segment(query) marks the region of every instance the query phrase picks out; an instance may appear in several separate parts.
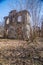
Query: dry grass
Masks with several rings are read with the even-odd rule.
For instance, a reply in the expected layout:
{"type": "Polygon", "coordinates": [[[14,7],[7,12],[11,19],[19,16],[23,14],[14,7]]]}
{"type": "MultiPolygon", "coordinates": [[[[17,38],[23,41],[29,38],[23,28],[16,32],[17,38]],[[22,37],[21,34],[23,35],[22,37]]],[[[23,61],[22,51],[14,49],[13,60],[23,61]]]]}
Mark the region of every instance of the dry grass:
{"type": "Polygon", "coordinates": [[[43,61],[43,49],[42,48],[43,48],[43,44],[42,44],[43,42],[39,42],[39,40],[36,39],[36,40],[34,40],[34,43],[32,42],[30,43],[29,42],[27,43],[27,41],[23,41],[23,40],[14,40],[14,39],[0,39],[0,63],[1,65],[22,65],[25,64],[25,65],[35,65],[36,64],[36,65],[42,65],[43,62],[42,61],[43,61]],[[34,60],[35,58],[36,60],[34,60]],[[39,59],[38,61],[37,59],[39,59]],[[36,43],[37,42],[37,43],[36,43]],[[29,44],[28,43],[29,43],[29,44]],[[40,61],[39,61],[40,60],[40,61]]]}

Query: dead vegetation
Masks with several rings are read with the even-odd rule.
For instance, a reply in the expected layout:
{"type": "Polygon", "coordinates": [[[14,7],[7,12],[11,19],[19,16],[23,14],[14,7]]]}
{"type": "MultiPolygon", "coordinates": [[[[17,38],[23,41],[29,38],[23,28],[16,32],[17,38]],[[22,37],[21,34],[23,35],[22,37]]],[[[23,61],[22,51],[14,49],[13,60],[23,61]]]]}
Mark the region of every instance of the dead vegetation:
{"type": "MultiPolygon", "coordinates": [[[[16,40],[12,40],[6,39],[7,40],[3,39],[0,39],[0,65],[34,65],[32,64],[37,65],[43,65],[43,41],[39,43],[39,38],[37,38],[35,42],[35,39],[33,44],[33,42],[29,43],[29,41],[27,44],[27,41],[16,40]],[[37,42],[37,43],[36,44],[36,42],[37,42]]],[[[41,38],[40,42],[42,40],[41,38]]]]}

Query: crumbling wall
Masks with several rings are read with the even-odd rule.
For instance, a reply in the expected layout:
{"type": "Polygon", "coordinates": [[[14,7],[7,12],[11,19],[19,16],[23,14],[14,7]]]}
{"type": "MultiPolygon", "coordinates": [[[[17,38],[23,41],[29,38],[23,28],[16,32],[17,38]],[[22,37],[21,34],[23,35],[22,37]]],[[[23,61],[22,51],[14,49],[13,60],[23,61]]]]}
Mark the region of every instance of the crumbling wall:
{"type": "MultiPolygon", "coordinates": [[[[30,19],[29,18],[30,17],[30,14],[28,13],[28,11],[24,10],[19,12],[15,12],[15,11],[13,11],[9,13],[8,19],[9,18],[9,24],[6,25],[5,23],[6,33],[8,29],[8,36],[7,36],[8,38],[16,38],[16,39],[29,39],[29,36],[30,36],[30,19]],[[18,20],[18,17],[20,17],[21,16],[21,18],[19,18],[19,20],[18,20]],[[27,14],[29,14],[27,15],[27,14]],[[17,33],[15,34],[15,33],[17,33]],[[21,19],[21,20],[20,19],[21,19]],[[12,27],[12,28],[11,27],[12,27]],[[15,29],[15,30],[14,30],[15,29]]],[[[4,21],[7,22],[7,21],[4,21]]]]}

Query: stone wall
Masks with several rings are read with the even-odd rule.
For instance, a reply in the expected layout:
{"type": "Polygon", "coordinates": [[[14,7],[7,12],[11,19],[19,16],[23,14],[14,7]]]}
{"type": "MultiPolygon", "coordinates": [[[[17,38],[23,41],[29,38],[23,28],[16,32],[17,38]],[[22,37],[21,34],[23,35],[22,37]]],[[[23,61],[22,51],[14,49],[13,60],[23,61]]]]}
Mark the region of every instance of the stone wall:
{"type": "Polygon", "coordinates": [[[12,10],[9,14],[8,18],[4,17],[6,18],[5,25],[6,34],[7,34],[7,30],[8,30],[8,34],[7,37],[11,38],[22,39],[26,39],[24,38],[28,39],[30,35],[30,20],[26,18],[29,18],[30,16],[29,12],[25,10],[19,12],[13,11],[12,10]],[[8,20],[9,17],[9,24],[7,24],[8,20]],[[20,17],[22,18],[17,18],[20,17]],[[28,17],[27,15],[28,13],[28,17]],[[20,21],[20,19],[21,19],[21,20],[20,21]],[[15,29],[15,30],[14,31],[14,29],[15,29]],[[16,34],[15,35],[15,33],[16,33],[16,34]],[[15,38],[15,36],[16,36],[16,37],[15,38]]]}

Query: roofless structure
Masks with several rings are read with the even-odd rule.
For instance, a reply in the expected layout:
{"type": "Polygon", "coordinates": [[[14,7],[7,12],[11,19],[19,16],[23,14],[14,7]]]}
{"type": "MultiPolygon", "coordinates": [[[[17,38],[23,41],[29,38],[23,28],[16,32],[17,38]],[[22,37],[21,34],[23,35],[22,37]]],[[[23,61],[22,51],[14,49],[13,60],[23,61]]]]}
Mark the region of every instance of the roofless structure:
{"type": "Polygon", "coordinates": [[[5,17],[4,16],[5,22],[5,27],[4,25],[5,30],[4,33],[4,37],[17,39],[29,39],[30,35],[30,14],[27,10],[23,10],[18,12],[15,10],[11,10],[13,11],[9,12],[9,15],[5,17]]]}

